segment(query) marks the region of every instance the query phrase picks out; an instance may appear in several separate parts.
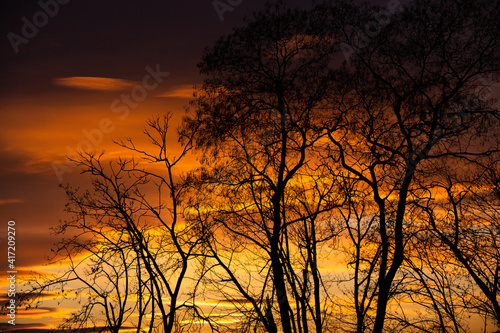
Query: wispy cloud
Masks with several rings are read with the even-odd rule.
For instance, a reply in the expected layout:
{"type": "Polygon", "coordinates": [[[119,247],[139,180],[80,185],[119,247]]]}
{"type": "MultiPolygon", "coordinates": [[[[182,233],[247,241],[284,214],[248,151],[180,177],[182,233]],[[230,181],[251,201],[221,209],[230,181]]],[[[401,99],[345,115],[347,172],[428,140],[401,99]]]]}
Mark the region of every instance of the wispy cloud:
{"type": "Polygon", "coordinates": [[[0,206],[4,205],[13,204],[23,203],[25,201],[18,199],[0,199],[0,206]]]}
{"type": "MultiPolygon", "coordinates": [[[[29,302],[36,298],[39,300],[50,299],[48,300],[53,300],[57,298],[63,298],[64,296],[57,294],[54,292],[49,292],[35,293],[22,291],[20,292],[16,292],[16,297],[23,300],[23,302],[29,302]]],[[[9,302],[10,298],[8,296],[7,298],[7,293],[5,290],[5,295],[0,297],[0,303],[9,302]]]]}
{"type": "Polygon", "coordinates": [[[66,77],[64,78],[58,78],[53,81],[56,85],[68,87],[78,89],[93,90],[102,91],[119,91],[128,90],[141,84],[139,82],[121,79],[100,77],[66,77]]]}
{"type": "Polygon", "coordinates": [[[172,87],[171,89],[170,89],[158,95],[155,96],[158,97],[164,97],[183,98],[191,98],[193,97],[194,89],[193,85],[189,84],[183,84],[172,87]]]}

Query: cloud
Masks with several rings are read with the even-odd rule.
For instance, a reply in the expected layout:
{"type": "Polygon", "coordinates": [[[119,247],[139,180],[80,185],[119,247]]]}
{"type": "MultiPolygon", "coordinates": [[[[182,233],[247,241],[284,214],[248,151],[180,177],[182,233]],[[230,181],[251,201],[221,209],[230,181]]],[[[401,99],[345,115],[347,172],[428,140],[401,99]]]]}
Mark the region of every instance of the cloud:
{"type": "MultiPolygon", "coordinates": [[[[4,332],[29,333],[46,333],[48,332],[59,333],[57,332],[66,333],[70,331],[66,329],[59,329],[53,326],[47,324],[39,323],[21,324],[16,322],[16,324],[13,328],[13,325],[6,323],[0,323],[0,332],[4,332]]],[[[104,332],[108,330],[104,327],[98,326],[94,328],[82,328],[78,330],[80,332],[91,333],[104,332]]],[[[120,328],[120,332],[135,332],[138,330],[135,328],[130,326],[125,326],[120,328]]]]}
{"type": "MultiPolygon", "coordinates": [[[[18,301],[18,305],[19,304],[19,300],[22,300],[22,306],[25,306],[25,303],[29,302],[35,299],[36,298],[39,300],[45,300],[43,299],[53,300],[57,298],[62,298],[65,296],[52,292],[48,292],[36,293],[24,291],[20,291],[22,292],[16,292],[16,297],[18,301]]],[[[0,304],[9,302],[11,298],[7,297],[7,291],[1,291],[5,294],[4,295],[0,297],[0,304]]]]}
{"type": "Polygon", "coordinates": [[[171,89],[170,89],[158,95],[155,96],[158,97],[164,97],[183,98],[191,98],[193,97],[194,89],[193,85],[189,84],[183,84],[172,87],[171,89]]]}
{"type": "Polygon", "coordinates": [[[6,323],[0,323],[0,332],[7,331],[17,332],[22,333],[38,333],[47,332],[52,327],[46,324],[38,323],[21,324],[16,322],[16,324],[13,328],[13,325],[6,323]]]}
{"type": "Polygon", "coordinates": [[[18,199],[0,199],[0,206],[4,205],[13,204],[23,203],[25,201],[18,199]]]}
{"type": "Polygon", "coordinates": [[[196,305],[201,306],[208,306],[213,307],[217,306],[222,307],[229,307],[233,308],[237,305],[244,306],[252,306],[252,303],[245,299],[237,299],[229,300],[221,299],[219,300],[212,300],[198,301],[197,300],[196,305]]]}
{"type": "Polygon", "coordinates": [[[68,87],[78,89],[93,90],[102,91],[121,91],[128,90],[141,84],[139,82],[120,79],[99,77],[66,77],[64,78],[58,78],[53,81],[56,85],[68,87]]]}

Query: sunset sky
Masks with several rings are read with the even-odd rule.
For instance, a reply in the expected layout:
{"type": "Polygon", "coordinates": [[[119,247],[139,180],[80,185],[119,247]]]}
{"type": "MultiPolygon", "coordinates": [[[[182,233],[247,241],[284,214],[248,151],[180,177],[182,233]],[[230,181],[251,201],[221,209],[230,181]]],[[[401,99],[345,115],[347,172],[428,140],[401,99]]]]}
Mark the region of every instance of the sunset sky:
{"type": "MultiPolygon", "coordinates": [[[[7,234],[9,221],[15,221],[16,247],[17,292],[23,291],[23,280],[34,272],[42,274],[55,273],[65,268],[47,265],[59,238],[50,230],[69,217],[64,211],[67,198],[60,184],[86,188],[89,179],[66,159],[81,150],[105,152],[106,159],[131,156],[129,151],[116,145],[114,141],[130,138],[139,145],[147,143],[143,131],[148,119],[156,115],[172,114],[172,128],[168,147],[175,153],[179,147],[175,130],[186,112],[195,87],[204,81],[197,66],[202,57],[204,49],[237,27],[245,25],[245,18],[264,9],[267,0],[149,0],[145,1],[131,0],[3,0],[1,4],[0,85],[0,249],[0,306],[10,301],[6,294],[8,287],[7,234]]],[[[27,310],[18,307],[15,329],[25,333],[42,332],[57,325],[80,305],[70,299],[61,303],[62,299],[57,293],[47,293],[39,308],[27,310]]],[[[348,273],[347,264],[328,257],[322,264],[325,272],[348,273]]],[[[175,171],[184,172],[197,165],[196,156],[191,154],[175,171]]],[[[210,308],[217,302],[219,307],[231,306],[219,300],[207,298],[200,301],[199,306],[210,308]]],[[[318,1],[284,0],[290,7],[309,6],[318,1]]],[[[3,314],[0,318],[0,331],[12,329],[3,314]]],[[[396,0],[368,0],[383,7],[396,0]]]]}
{"type": "MultiPolygon", "coordinates": [[[[97,151],[104,150],[112,156],[123,154],[111,141],[128,136],[139,139],[147,117],[172,111],[176,120],[181,117],[192,93],[192,85],[202,82],[196,65],[201,58],[203,49],[222,35],[230,32],[234,26],[241,25],[244,17],[254,11],[262,9],[265,1],[243,1],[232,10],[223,13],[222,20],[211,1],[188,0],[178,1],[60,1],[57,8],[49,5],[53,17],[39,13],[44,10],[37,1],[2,0],[1,16],[0,83],[0,151],[0,240],[5,258],[0,261],[1,289],[5,291],[7,221],[16,220],[16,268],[20,273],[32,269],[38,270],[47,261],[52,245],[57,239],[51,235],[49,229],[65,218],[64,212],[65,198],[64,191],[58,187],[60,182],[78,185],[82,179],[76,170],[66,167],[58,178],[53,165],[65,165],[65,155],[89,139],[86,135],[95,134],[93,147],[97,151]],[[169,73],[157,87],[153,78],[148,81],[147,96],[140,102],[126,106],[120,99],[123,94],[130,95],[133,87],[140,85],[149,73],[147,68],[169,73]],[[104,124],[105,128],[102,138],[94,133],[104,124]],[[37,31],[30,30],[27,21],[31,24],[38,21],[37,31]]],[[[58,305],[48,303],[36,314],[18,315],[17,328],[40,327],[44,324],[55,324],[68,310],[54,308],[58,305]]],[[[0,323],[6,323],[6,318],[1,318],[0,323]]],[[[300,1],[288,1],[292,4],[300,1]]]]}

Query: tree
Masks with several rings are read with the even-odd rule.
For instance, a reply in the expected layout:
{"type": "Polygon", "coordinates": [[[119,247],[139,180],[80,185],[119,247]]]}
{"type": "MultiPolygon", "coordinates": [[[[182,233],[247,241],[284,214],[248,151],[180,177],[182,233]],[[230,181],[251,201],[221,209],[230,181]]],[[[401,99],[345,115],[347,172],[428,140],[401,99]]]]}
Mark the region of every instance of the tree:
{"type": "MultiPolygon", "coordinates": [[[[471,311],[469,306],[470,296],[474,294],[474,288],[471,282],[460,263],[453,259],[447,250],[440,245],[440,240],[429,232],[428,228],[422,228],[410,241],[408,254],[401,268],[409,281],[403,288],[399,302],[403,303],[409,302],[420,310],[419,317],[411,319],[411,314],[402,313],[393,319],[408,327],[415,327],[423,331],[458,332],[470,332],[469,324],[471,311]]],[[[413,210],[412,215],[419,222],[426,219],[419,208],[413,210]]],[[[401,309],[405,309],[402,304],[401,309]]]]}
{"type": "Polygon", "coordinates": [[[197,250],[200,240],[192,226],[181,222],[182,213],[179,209],[185,190],[180,179],[174,175],[174,168],[191,148],[189,140],[177,156],[172,157],[167,149],[167,133],[170,116],[152,118],[148,123],[149,127],[144,132],[158,151],[140,150],[130,139],[118,142],[119,145],[139,154],[142,162],[163,163],[166,173],[160,173],[149,170],[133,159],[105,162],[103,154],[84,153],[75,161],[84,174],[88,174],[92,181],[91,188],[83,193],[68,186],[65,187],[68,199],[67,211],[72,215],[72,219],[62,222],[55,232],[61,235],[69,233],[70,237],[61,241],[56,251],[55,262],[68,263],[66,271],[47,280],[34,280],[34,290],[42,296],[45,291],[61,287],[64,296],[75,295],[82,304],[82,309],[67,320],[66,328],[81,329],[99,326],[117,332],[125,328],[133,328],[140,332],[144,329],[155,330],[159,327],[165,332],[173,332],[180,326],[193,325],[180,320],[186,313],[196,311],[182,287],[186,282],[186,275],[197,250]]]}
{"type": "Polygon", "coordinates": [[[449,165],[442,173],[441,181],[434,184],[440,191],[445,198],[439,200],[435,197],[429,197],[427,201],[420,206],[421,212],[434,235],[437,243],[452,257],[460,268],[463,275],[469,279],[474,288],[468,291],[468,296],[473,298],[465,302],[462,306],[472,313],[478,313],[500,327],[500,315],[499,297],[500,277],[499,226],[499,205],[498,186],[499,182],[498,173],[498,156],[484,158],[481,164],[467,170],[467,175],[449,165]]]}
{"type": "Polygon", "coordinates": [[[492,140],[482,145],[487,129],[498,129],[498,114],[491,107],[491,96],[485,96],[481,93],[491,85],[486,79],[499,73],[499,24],[492,19],[499,14],[500,2],[442,1],[423,0],[414,2],[381,16],[381,8],[373,6],[357,6],[346,3],[330,6],[330,31],[339,38],[341,51],[349,50],[348,58],[335,74],[336,82],[330,105],[335,119],[339,108],[345,115],[345,125],[329,131],[332,145],[332,164],[339,158],[343,169],[349,172],[350,177],[358,179],[369,186],[378,209],[377,216],[381,246],[378,275],[376,315],[373,332],[382,332],[389,304],[401,265],[408,254],[408,242],[417,223],[407,219],[407,214],[419,190],[431,184],[430,168],[435,161],[448,157],[455,157],[455,163],[464,163],[498,150],[498,140],[492,140]]]}
{"type": "Polygon", "coordinates": [[[372,303],[376,300],[377,284],[376,277],[381,250],[380,240],[377,234],[377,217],[376,208],[370,197],[370,192],[358,180],[354,180],[344,177],[342,190],[347,199],[344,206],[339,207],[337,217],[344,226],[343,237],[344,241],[342,247],[347,256],[347,264],[351,269],[347,275],[339,278],[342,291],[347,297],[339,302],[346,313],[355,313],[355,319],[346,318],[341,320],[348,326],[352,326],[352,331],[364,333],[373,321],[372,303]]]}
{"type": "Polygon", "coordinates": [[[369,4],[355,5],[345,1],[321,3],[309,9],[288,9],[282,0],[269,6],[206,50],[199,66],[204,79],[179,132],[184,147],[178,158],[167,154],[168,118],[152,120],[147,135],[159,152],[138,149],[130,139],[118,143],[148,162],[162,163],[165,173],[146,169],[136,160],[119,160],[106,165],[101,155],[85,154],[78,163],[93,178],[93,189],[86,195],[67,188],[75,220],[63,224],[61,231],[76,229],[76,237],[63,241],[58,253],[72,260],[80,252],[88,255],[80,265],[75,265],[55,283],[43,284],[41,289],[78,280],[93,297],[74,320],[81,323],[101,308],[108,328],[116,331],[128,325],[169,331],[203,321],[215,332],[324,332],[347,329],[358,332],[441,331],[467,331],[465,311],[473,310],[491,321],[498,320],[498,194],[499,112],[495,109],[492,88],[500,69],[500,2],[457,0],[417,0],[406,5],[389,6],[387,11],[369,4]],[[181,179],[174,176],[174,168],[193,146],[199,154],[202,165],[181,179]],[[215,306],[207,312],[196,304],[214,297],[227,307],[215,306]],[[451,173],[451,167],[482,171],[475,176],[451,173]],[[181,293],[187,279],[194,281],[188,296],[181,293]],[[344,263],[348,271],[332,272],[333,263],[344,263]],[[422,316],[411,315],[410,301],[422,311],[422,316]],[[80,268],[85,268],[93,283],[81,278],[80,268]],[[447,261],[437,251],[454,256],[447,261]]]}
{"type": "Polygon", "coordinates": [[[195,209],[201,213],[193,215],[211,237],[206,249],[216,287],[232,288],[234,294],[229,295],[218,289],[235,304],[237,294],[250,304],[253,312],[249,315],[249,324],[245,329],[292,332],[324,331],[330,304],[327,291],[318,268],[321,246],[336,236],[331,227],[327,227],[329,212],[344,200],[336,194],[337,178],[318,161],[320,157],[316,149],[325,134],[314,130],[312,123],[319,124],[323,118],[324,104],[329,83],[332,41],[330,36],[315,34],[317,12],[286,9],[282,3],[267,6],[265,12],[257,14],[247,25],[222,38],[206,51],[200,65],[201,73],[207,76],[192,106],[194,112],[183,121],[186,133],[195,133],[194,145],[204,152],[205,166],[193,180],[194,187],[203,199],[195,209]]]}

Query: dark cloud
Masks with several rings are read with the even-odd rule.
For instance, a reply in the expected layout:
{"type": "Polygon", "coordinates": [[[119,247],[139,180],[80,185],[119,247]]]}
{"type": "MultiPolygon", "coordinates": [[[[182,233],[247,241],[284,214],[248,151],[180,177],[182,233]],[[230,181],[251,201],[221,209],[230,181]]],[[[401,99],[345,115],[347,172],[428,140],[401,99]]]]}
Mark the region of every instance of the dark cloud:
{"type": "MultiPolygon", "coordinates": [[[[115,77],[130,80],[138,80],[143,74],[144,66],[160,63],[169,68],[173,77],[184,80],[197,78],[198,72],[196,64],[200,59],[204,48],[223,34],[229,33],[234,25],[241,24],[244,16],[252,12],[263,8],[265,1],[244,1],[232,11],[225,12],[222,22],[211,1],[188,0],[182,1],[106,1],[91,0],[87,1],[71,1],[65,5],[60,5],[57,14],[50,18],[26,44],[19,44],[17,54],[9,38],[2,38],[0,46],[0,69],[3,73],[1,81],[3,93],[15,93],[24,92],[28,89],[35,93],[47,93],[55,89],[46,83],[57,77],[80,76],[115,77]]],[[[2,37],[12,33],[21,36],[24,24],[23,17],[32,22],[36,14],[42,10],[37,1],[4,0],[2,4],[2,37]]]]}

